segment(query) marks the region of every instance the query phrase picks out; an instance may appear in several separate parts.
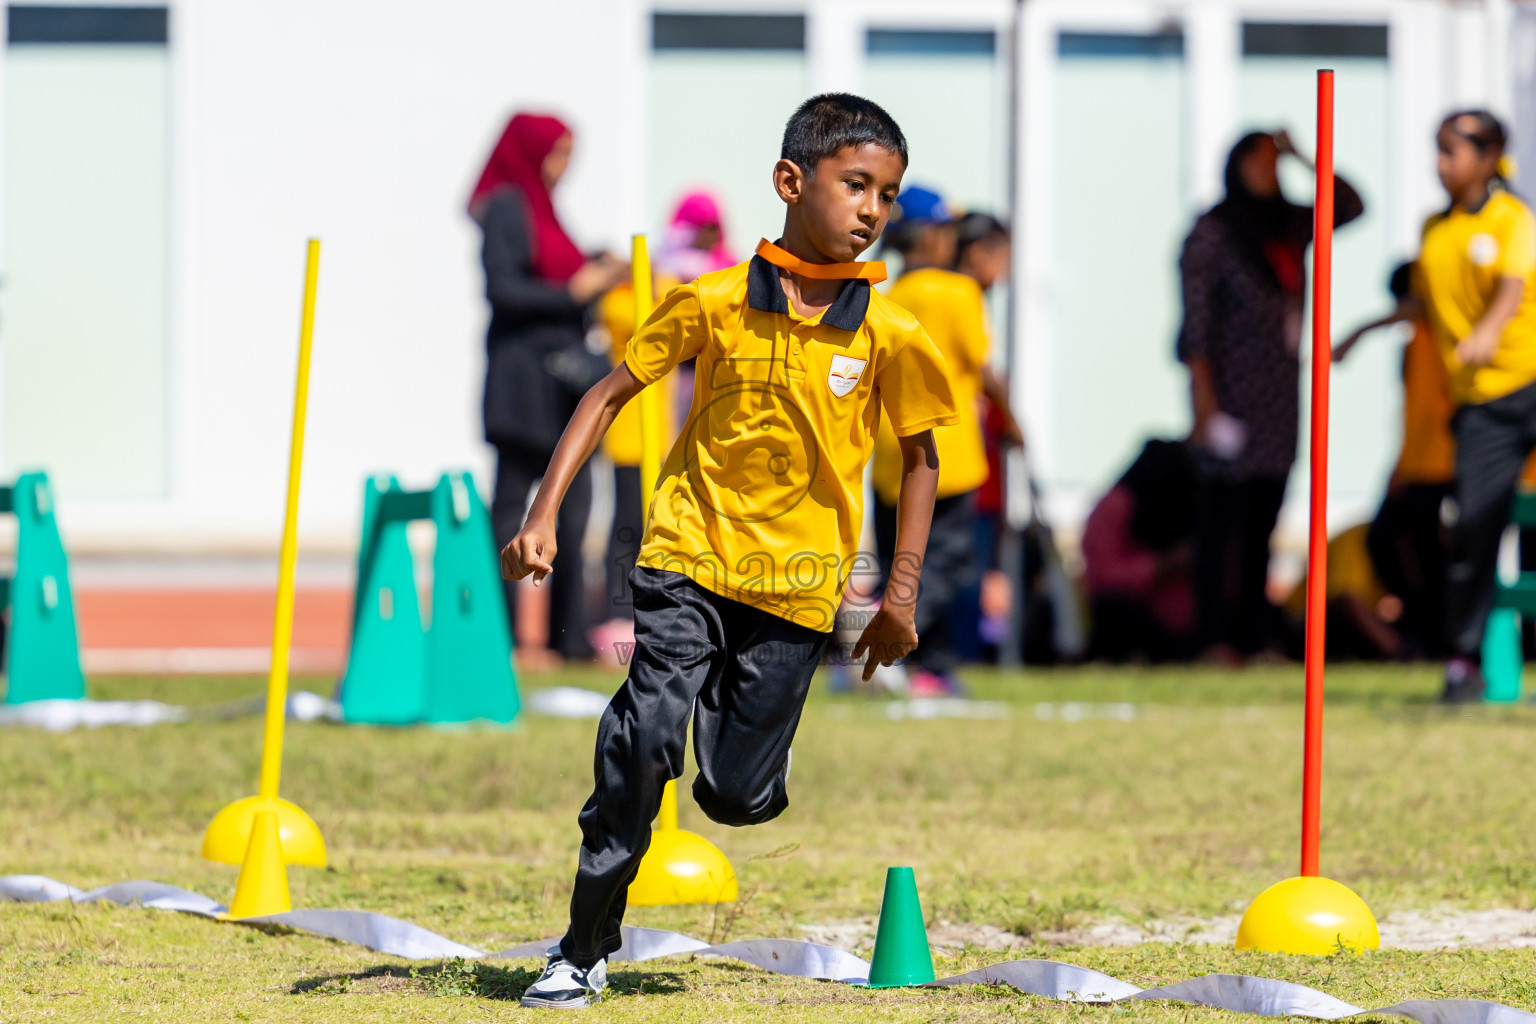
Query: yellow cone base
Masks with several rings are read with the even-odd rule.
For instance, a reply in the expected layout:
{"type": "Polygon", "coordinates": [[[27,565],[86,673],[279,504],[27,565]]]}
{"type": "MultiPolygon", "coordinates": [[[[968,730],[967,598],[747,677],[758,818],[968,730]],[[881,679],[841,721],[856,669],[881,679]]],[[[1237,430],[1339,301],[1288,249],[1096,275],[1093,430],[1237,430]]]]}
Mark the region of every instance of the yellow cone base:
{"type": "Polygon", "coordinates": [[[254,817],[259,812],[273,812],[276,816],[284,863],[323,867],[327,864],[325,843],[315,822],[300,807],[280,798],[253,796],[238,801],[221,810],[206,831],[202,847],[202,857],[212,861],[235,865],[244,864],[250,840],[254,817]]]}
{"type": "Polygon", "coordinates": [[[256,814],[229,911],[231,920],[265,916],[287,912],[292,908],[279,834],[279,817],[274,811],[264,810],[256,814]]]}
{"type": "Polygon", "coordinates": [[[1356,952],[1380,947],[1380,939],[1376,920],[1362,899],[1349,888],[1335,881],[1319,877],[1295,877],[1278,883],[1265,890],[1250,904],[1238,928],[1236,949],[1304,955],[1331,955],[1343,948],[1356,952]]]}
{"type": "Polygon", "coordinates": [[[653,833],[651,844],[628,891],[628,905],[639,906],[732,902],[738,898],[738,885],[733,869],[721,851],[702,836],[682,829],[658,829],[653,833]]]}

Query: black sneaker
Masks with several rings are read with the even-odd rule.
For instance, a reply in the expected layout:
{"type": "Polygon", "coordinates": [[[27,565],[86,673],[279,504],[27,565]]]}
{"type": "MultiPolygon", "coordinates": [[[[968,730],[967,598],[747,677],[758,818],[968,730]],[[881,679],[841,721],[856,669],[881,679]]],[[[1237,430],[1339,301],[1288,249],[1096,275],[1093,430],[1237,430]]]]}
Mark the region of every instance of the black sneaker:
{"type": "Polygon", "coordinates": [[[1440,703],[1450,705],[1461,705],[1481,703],[1486,697],[1486,683],[1478,666],[1469,660],[1458,658],[1447,662],[1445,673],[1445,684],[1440,703]]]}
{"type": "Polygon", "coordinates": [[[602,998],[606,985],[606,958],[583,970],[569,961],[556,948],[550,952],[546,967],[540,976],[521,996],[521,1005],[525,1007],[572,1009],[592,1006],[602,998]]]}

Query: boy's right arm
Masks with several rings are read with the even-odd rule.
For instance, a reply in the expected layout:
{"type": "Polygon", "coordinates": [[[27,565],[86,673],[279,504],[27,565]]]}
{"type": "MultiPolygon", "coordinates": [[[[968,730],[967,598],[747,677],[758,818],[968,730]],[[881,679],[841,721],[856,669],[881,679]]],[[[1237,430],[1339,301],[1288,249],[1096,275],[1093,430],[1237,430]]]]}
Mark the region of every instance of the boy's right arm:
{"type": "Polygon", "coordinates": [[[501,553],[503,576],[518,581],[533,572],[535,586],[550,572],[556,552],[555,525],[559,507],[576,473],[593,453],[619,411],[645,387],[625,364],[621,364],[583,396],[556,447],[523,527],[501,553]]]}

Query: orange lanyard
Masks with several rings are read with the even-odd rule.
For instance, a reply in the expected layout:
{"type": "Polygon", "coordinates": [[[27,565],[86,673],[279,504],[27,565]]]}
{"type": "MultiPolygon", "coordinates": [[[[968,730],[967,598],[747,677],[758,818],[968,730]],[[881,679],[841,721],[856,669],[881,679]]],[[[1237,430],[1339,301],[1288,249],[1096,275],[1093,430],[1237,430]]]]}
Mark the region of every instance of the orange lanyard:
{"type": "Polygon", "coordinates": [[[888,279],[884,261],[860,261],[844,263],[820,264],[805,261],[764,238],[756,248],[756,254],[776,266],[801,276],[821,281],[836,280],[863,279],[875,285],[888,279]]]}

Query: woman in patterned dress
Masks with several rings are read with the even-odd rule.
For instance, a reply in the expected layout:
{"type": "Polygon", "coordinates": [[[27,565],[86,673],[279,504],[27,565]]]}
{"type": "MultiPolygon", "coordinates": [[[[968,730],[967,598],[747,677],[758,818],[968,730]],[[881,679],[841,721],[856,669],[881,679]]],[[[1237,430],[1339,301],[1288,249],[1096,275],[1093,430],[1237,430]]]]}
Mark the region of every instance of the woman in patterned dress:
{"type": "MultiPolygon", "coordinates": [[[[1177,354],[1190,370],[1194,425],[1191,436],[1198,463],[1200,482],[1196,534],[1196,598],[1200,646],[1210,659],[1230,664],[1268,649],[1274,637],[1275,612],[1266,595],[1271,540],[1297,449],[1299,410],[1299,355],[1306,285],[1305,253],[1313,238],[1313,208],[1290,202],[1282,192],[1277,171],[1280,156],[1290,156],[1311,167],[1284,132],[1247,134],[1233,147],[1225,170],[1226,198],[1199,218],[1185,242],[1181,259],[1184,314],[1177,354]]],[[[1364,213],[1362,198],[1348,182],[1336,176],[1335,227],[1351,222],[1364,213]]]]}

